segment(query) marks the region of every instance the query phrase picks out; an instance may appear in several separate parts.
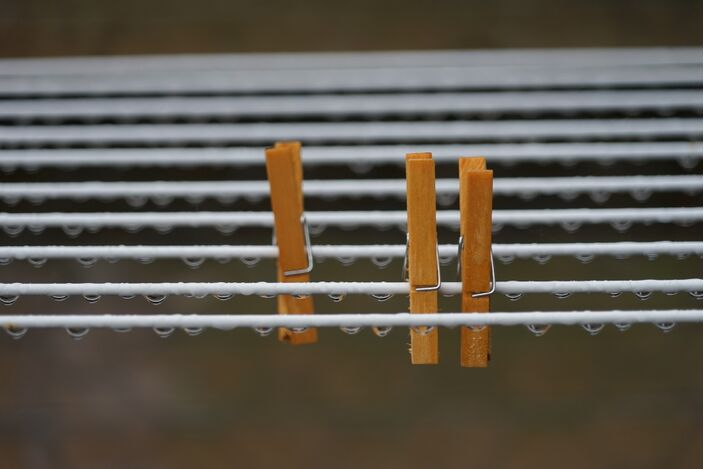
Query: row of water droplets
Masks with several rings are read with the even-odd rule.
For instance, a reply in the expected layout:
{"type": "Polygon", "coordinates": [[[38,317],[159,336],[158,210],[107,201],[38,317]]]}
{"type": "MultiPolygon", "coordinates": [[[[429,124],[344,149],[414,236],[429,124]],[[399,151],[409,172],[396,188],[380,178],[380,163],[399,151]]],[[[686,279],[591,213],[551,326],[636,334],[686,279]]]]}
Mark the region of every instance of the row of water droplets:
{"type": "MultiPolygon", "coordinates": [[[[545,335],[552,325],[540,324],[530,324],[525,326],[536,338],[545,335]]],[[[14,339],[21,339],[27,334],[28,328],[12,326],[5,326],[4,329],[8,335],[14,339]]],[[[65,328],[68,335],[75,340],[83,339],[91,329],[83,327],[65,328]]],[[[588,323],[580,325],[589,335],[595,336],[605,329],[605,324],[597,323],[588,323]]],[[[153,330],[159,338],[169,338],[177,329],[173,327],[154,327],[153,330]]],[[[394,329],[389,326],[374,326],[370,329],[376,337],[385,337],[394,329]]],[[[435,330],[435,326],[416,326],[409,328],[420,335],[427,335],[435,330]]],[[[676,324],[672,322],[659,322],[653,324],[664,333],[672,331],[676,324]]],[[[251,329],[261,337],[269,336],[275,328],[271,327],[255,327],[251,329]]],[[[200,327],[183,327],[183,331],[189,336],[199,336],[205,329],[200,327]]],[[[339,329],[344,333],[350,335],[358,334],[363,328],[359,326],[343,326],[339,329]]],[[[613,324],[619,331],[624,332],[631,328],[633,324],[626,322],[613,324]]],[[[307,327],[289,329],[292,333],[297,334],[307,332],[307,327]]],[[[116,328],[112,330],[121,333],[131,332],[131,328],[116,328]]],[[[475,332],[482,331],[487,326],[473,326],[469,328],[475,332]]]]}
{"type": "MultiPolygon", "coordinates": [[[[187,298],[203,299],[210,295],[214,298],[223,301],[231,300],[235,295],[231,293],[223,292],[225,293],[214,293],[184,294],[183,296],[187,298]]],[[[142,295],[148,302],[154,305],[159,305],[165,302],[168,297],[166,294],[153,294],[149,295],[142,295]]],[[[0,304],[10,306],[16,303],[21,295],[0,295],[0,304]]],[[[386,294],[378,293],[367,295],[379,302],[384,302],[390,300],[395,295],[388,293],[386,294]]],[[[342,302],[347,296],[343,293],[330,293],[326,295],[330,301],[337,303],[342,302]]],[[[88,303],[97,303],[103,296],[96,294],[83,294],[82,296],[88,303]]],[[[639,299],[644,301],[652,298],[653,292],[647,291],[632,292],[639,299]]],[[[511,301],[517,301],[524,297],[524,293],[504,293],[503,295],[511,301]]],[[[553,292],[552,295],[558,299],[566,299],[572,296],[572,292],[553,292]]],[[[55,301],[66,301],[71,295],[59,294],[56,294],[48,296],[55,301]]],[[[697,300],[702,300],[703,295],[701,291],[690,291],[689,294],[697,300]]],[[[137,294],[120,294],[119,297],[123,299],[128,300],[135,298],[137,294]]],[[[275,298],[277,295],[267,294],[258,294],[259,298],[270,299],[275,298]]],[[[608,292],[609,297],[615,298],[620,297],[623,292],[608,292]]],[[[666,296],[674,296],[680,292],[675,291],[663,292],[666,296]]],[[[458,295],[455,293],[442,293],[446,297],[453,297],[458,295]]],[[[298,299],[302,299],[308,297],[308,295],[291,295],[298,299]]]]}

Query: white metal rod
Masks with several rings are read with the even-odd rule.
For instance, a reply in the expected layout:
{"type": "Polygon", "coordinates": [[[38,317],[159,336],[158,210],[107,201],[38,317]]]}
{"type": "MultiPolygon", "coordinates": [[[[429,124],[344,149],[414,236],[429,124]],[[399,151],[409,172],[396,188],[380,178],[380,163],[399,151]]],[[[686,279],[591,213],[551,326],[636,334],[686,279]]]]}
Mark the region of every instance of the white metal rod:
{"type": "MultiPolygon", "coordinates": [[[[62,198],[127,197],[135,196],[150,197],[192,197],[196,196],[211,197],[267,197],[269,193],[268,181],[185,181],[105,182],[86,182],[12,183],[0,183],[0,197],[58,199],[62,198]]],[[[659,176],[566,177],[540,178],[498,178],[494,180],[494,194],[510,196],[524,194],[535,194],[550,195],[568,193],[599,192],[614,193],[634,191],[661,192],[679,192],[702,191],[702,177],[698,175],[663,175],[659,176]]],[[[387,196],[406,197],[406,182],[402,179],[355,179],[351,180],[307,180],[303,182],[304,194],[311,197],[368,196],[387,196]]],[[[457,194],[459,186],[457,179],[436,179],[436,193],[445,194],[457,194]]]]}
{"type": "Polygon", "coordinates": [[[195,118],[232,117],[244,118],[342,116],[437,115],[452,113],[493,114],[499,113],[607,111],[624,112],[638,110],[702,110],[702,90],[664,90],[622,91],[564,91],[401,94],[288,96],[228,97],[107,98],[79,99],[9,100],[0,103],[0,119],[92,119],[103,118],[116,119],[157,118],[162,119],[190,117],[195,118]]]}
{"type": "MultiPolygon", "coordinates": [[[[220,259],[239,258],[275,258],[279,255],[276,246],[268,245],[183,245],[179,246],[157,245],[137,245],[91,246],[0,246],[0,259],[57,259],[90,258],[131,259],[150,258],[216,258],[220,259]]],[[[622,256],[637,255],[701,255],[704,244],[700,241],[661,241],[655,242],[579,243],[503,244],[492,245],[494,255],[527,258],[535,256],[564,256],[597,255],[622,256]]],[[[404,256],[405,245],[312,245],[313,254],[317,259],[336,258],[399,258],[404,256]]],[[[445,244],[439,246],[440,257],[449,258],[457,257],[457,245],[445,244]]]]}
{"type": "MultiPolygon", "coordinates": [[[[325,165],[354,165],[403,164],[403,155],[410,152],[431,151],[436,163],[456,163],[460,156],[484,155],[491,164],[533,163],[574,163],[588,161],[611,163],[625,161],[636,162],[679,159],[698,161],[702,159],[702,142],[686,142],[571,143],[477,144],[425,144],[421,146],[398,145],[368,146],[334,146],[330,147],[305,145],[302,159],[304,166],[325,165]]],[[[261,165],[265,162],[262,148],[234,147],[233,148],[105,149],[46,149],[0,150],[0,167],[64,167],[87,166],[142,167],[146,166],[183,167],[218,165],[235,167],[261,165]]]]}
{"type": "Polygon", "coordinates": [[[638,119],[478,121],[424,122],[343,122],[309,123],[171,124],[82,125],[44,126],[0,126],[0,143],[9,144],[28,143],[34,145],[53,143],[73,144],[164,143],[176,144],[198,142],[210,144],[236,142],[269,143],[280,140],[300,140],[307,143],[324,142],[396,142],[406,140],[429,142],[490,140],[497,141],[523,140],[536,141],[551,139],[651,138],[660,137],[677,138],[688,137],[695,138],[702,135],[702,120],[698,118],[646,118],[638,119]]]}
{"type": "Polygon", "coordinates": [[[670,323],[702,322],[702,310],[674,310],[582,311],[524,312],[493,312],[488,314],[462,313],[412,314],[406,313],[375,314],[259,315],[226,315],[172,314],[148,315],[125,314],[87,315],[14,315],[0,316],[0,326],[11,329],[26,328],[203,328],[230,329],[238,327],[255,328],[265,328],[286,327],[290,328],[313,327],[416,327],[425,326],[446,327],[469,326],[558,325],[603,324],[670,323]]]}
{"type": "MultiPolygon", "coordinates": [[[[230,226],[272,227],[273,219],[271,212],[137,212],[65,213],[60,212],[38,213],[0,213],[0,226],[61,227],[71,226],[90,227],[177,227],[230,226]]],[[[509,210],[494,210],[493,221],[496,225],[522,225],[580,223],[688,223],[702,221],[702,207],[668,207],[662,208],[571,209],[509,210]]],[[[305,214],[310,225],[343,227],[405,225],[407,215],[405,211],[312,211],[305,214]]],[[[455,210],[439,210],[437,214],[437,224],[444,226],[458,226],[460,214],[455,210]]]]}
{"type": "Polygon", "coordinates": [[[617,66],[702,64],[701,48],[693,47],[672,48],[614,48],[465,50],[409,51],[269,53],[263,54],[250,53],[238,54],[196,54],[99,57],[37,58],[0,59],[0,75],[15,76],[48,75],[78,75],[135,74],[160,72],[168,75],[172,72],[218,70],[285,70],[315,68],[337,68],[341,69],[383,67],[419,67],[464,66],[468,67],[507,66],[602,66],[606,65],[617,66]]]}
{"type": "MultiPolygon", "coordinates": [[[[0,283],[0,296],[43,295],[209,295],[279,295],[362,294],[375,295],[408,294],[409,287],[407,282],[336,282],[280,283],[256,282],[252,283],[232,282],[183,282],[167,283],[0,283]]],[[[497,282],[496,292],[506,294],[555,293],[602,293],[625,292],[671,292],[694,291],[699,292],[703,290],[702,279],[639,280],[594,280],[572,281],[509,281],[497,282]]],[[[444,294],[457,294],[461,292],[461,282],[444,282],[439,290],[444,294]]]]}
{"type": "Polygon", "coordinates": [[[572,88],[702,86],[701,62],[658,66],[639,65],[627,67],[606,65],[545,67],[539,66],[484,66],[470,67],[457,65],[327,69],[323,67],[293,70],[283,72],[268,70],[194,70],[168,74],[158,73],[142,73],[51,76],[47,74],[31,76],[0,76],[0,96],[102,96],[210,94],[303,93],[382,91],[406,91],[492,89],[525,89],[572,88]]]}

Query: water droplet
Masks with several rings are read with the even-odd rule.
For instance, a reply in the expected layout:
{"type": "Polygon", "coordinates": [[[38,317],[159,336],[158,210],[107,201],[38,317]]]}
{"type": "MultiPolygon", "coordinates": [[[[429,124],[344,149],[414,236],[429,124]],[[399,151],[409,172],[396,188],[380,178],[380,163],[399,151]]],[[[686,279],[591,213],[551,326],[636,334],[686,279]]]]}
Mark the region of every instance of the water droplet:
{"type": "Polygon", "coordinates": [[[458,193],[443,192],[439,192],[436,194],[438,206],[439,205],[444,207],[448,207],[454,205],[457,201],[458,197],[458,193]]]}
{"type": "Polygon", "coordinates": [[[337,261],[339,262],[344,266],[348,266],[352,265],[355,261],[356,259],[353,257],[336,257],[337,261]]]}
{"type": "Polygon", "coordinates": [[[690,253],[682,252],[678,253],[676,253],[675,256],[677,260],[684,260],[690,257],[690,253]]]}
{"type": "Polygon", "coordinates": [[[46,264],[47,260],[46,258],[28,258],[27,260],[30,265],[35,268],[40,268],[42,267],[46,264]]]}
{"type": "Polygon", "coordinates": [[[15,237],[19,235],[23,230],[25,226],[19,225],[3,225],[2,229],[8,236],[15,237]]]}
{"type": "Polygon", "coordinates": [[[277,295],[267,294],[260,294],[258,295],[260,298],[267,299],[272,299],[277,297],[277,295]]]}
{"type": "Polygon", "coordinates": [[[81,226],[63,225],[62,229],[66,235],[72,238],[78,237],[83,231],[83,227],[81,226]]]}
{"type": "Polygon", "coordinates": [[[652,195],[652,191],[648,190],[640,189],[642,190],[635,190],[630,192],[632,198],[638,202],[644,202],[648,200],[652,195]]]}
{"type": "Polygon", "coordinates": [[[376,326],[372,327],[373,334],[377,336],[378,337],[384,337],[388,335],[391,331],[393,327],[387,326],[376,326]]]}
{"type": "Polygon", "coordinates": [[[345,333],[349,335],[353,335],[358,333],[361,329],[361,327],[343,326],[339,328],[345,333]]]}
{"type": "Polygon", "coordinates": [[[7,333],[14,339],[16,340],[20,339],[25,336],[28,331],[28,329],[14,326],[5,326],[4,328],[7,333]]]}
{"type": "Polygon", "coordinates": [[[575,256],[581,263],[586,264],[590,263],[594,260],[595,256],[593,254],[581,253],[583,254],[578,254],[575,256]]]}
{"type": "Polygon", "coordinates": [[[380,302],[384,302],[392,298],[394,296],[391,294],[372,294],[371,296],[375,299],[380,302]]]}
{"type": "Polygon", "coordinates": [[[154,332],[161,338],[167,338],[172,335],[175,330],[174,328],[164,327],[156,327],[152,329],[154,330],[154,332]]]}
{"type": "Polygon", "coordinates": [[[550,255],[534,255],[536,256],[532,256],[532,259],[538,263],[542,265],[544,265],[551,260],[552,256],[550,255]]]}
{"type": "Polygon", "coordinates": [[[59,295],[51,295],[50,297],[55,301],[59,302],[64,301],[70,297],[67,295],[57,294],[59,295]]]}
{"type": "Polygon", "coordinates": [[[575,233],[581,228],[582,224],[581,222],[571,221],[565,221],[560,223],[560,225],[566,232],[571,233],[575,233]]]}
{"type": "Polygon", "coordinates": [[[363,174],[367,173],[372,170],[373,165],[367,162],[354,162],[349,164],[350,169],[357,174],[363,174]]]}
{"type": "Polygon", "coordinates": [[[132,294],[119,294],[120,298],[124,300],[130,300],[134,298],[135,298],[136,295],[132,294]]]}
{"type": "Polygon", "coordinates": [[[620,323],[614,323],[614,325],[620,332],[624,332],[628,330],[632,327],[632,323],[622,322],[620,323]]]}
{"type": "Polygon", "coordinates": [[[202,333],[204,329],[200,327],[184,327],[183,329],[186,334],[190,336],[197,336],[201,334],[202,333]]]}
{"type": "Polygon", "coordinates": [[[511,301],[517,301],[521,299],[523,295],[523,293],[519,293],[506,293],[503,295],[511,301]]]}
{"type": "Polygon", "coordinates": [[[226,264],[230,262],[231,262],[231,258],[227,257],[217,257],[214,259],[217,263],[222,264],[226,264]]]}
{"type": "Polygon", "coordinates": [[[383,269],[389,266],[393,260],[391,257],[371,257],[371,262],[377,267],[381,269],[383,269]]]}
{"type": "Polygon", "coordinates": [[[274,328],[270,327],[255,327],[254,330],[259,336],[264,337],[270,335],[274,328]]]}
{"type": "MultiPolygon", "coordinates": [[[[569,191],[565,191],[567,192],[563,192],[559,193],[559,196],[562,200],[567,201],[571,201],[577,198],[579,194],[577,192],[569,191]]],[[[565,162],[569,163],[569,161],[565,160],[565,162]]]]}
{"type": "Polygon", "coordinates": [[[307,327],[291,327],[293,328],[289,328],[289,329],[292,333],[297,334],[305,333],[308,329],[307,327]]]}
{"type": "Polygon", "coordinates": [[[445,266],[450,265],[454,262],[455,258],[454,256],[441,256],[440,258],[439,256],[439,261],[441,265],[441,266],[445,266]]]}
{"type": "Polygon", "coordinates": [[[615,292],[610,292],[609,295],[612,298],[617,298],[621,296],[622,294],[622,292],[621,291],[617,291],[615,292]]]}
{"type": "Polygon", "coordinates": [[[0,266],[5,266],[10,264],[13,262],[13,258],[0,258],[0,266]]]}
{"type": "Polygon", "coordinates": [[[0,297],[0,301],[3,305],[10,306],[12,305],[18,300],[19,296],[17,295],[3,295],[1,296],[0,297]]]}
{"type": "Polygon", "coordinates": [[[559,299],[566,299],[570,297],[571,296],[571,292],[554,292],[553,295],[554,296],[559,299]]]}
{"type": "Polygon", "coordinates": [[[238,226],[234,225],[216,225],[216,230],[220,233],[224,235],[230,235],[236,231],[238,226]]]}
{"type": "Polygon", "coordinates": [[[471,331],[476,333],[481,332],[486,329],[487,326],[485,325],[469,325],[471,326],[467,326],[471,331]]]}
{"type": "Polygon", "coordinates": [[[500,255],[498,256],[497,256],[500,262],[505,265],[509,265],[515,261],[515,255],[500,255]]]}
{"type": "Polygon", "coordinates": [[[330,300],[334,302],[338,302],[338,303],[344,300],[345,296],[344,294],[338,293],[331,293],[327,295],[330,300]]]}
{"type": "Polygon", "coordinates": [[[101,298],[101,296],[96,294],[87,294],[83,295],[83,297],[87,302],[92,303],[90,304],[97,303],[101,298]]]}
{"type": "Polygon", "coordinates": [[[322,234],[325,230],[327,228],[325,225],[317,224],[309,224],[309,232],[311,236],[318,236],[322,234]]]}
{"type": "Polygon", "coordinates": [[[258,257],[243,257],[239,259],[244,265],[250,268],[252,268],[262,260],[258,257]]]}
{"type": "Polygon", "coordinates": [[[617,231],[621,233],[626,232],[632,226],[632,222],[625,220],[621,220],[617,221],[613,221],[609,224],[617,231]]]}
{"type": "Polygon", "coordinates": [[[45,226],[39,225],[30,225],[29,224],[28,229],[32,234],[37,235],[42,234],[45,230],[45,226]]]}
{"type": "Polygon", "coordinates": [[[416,333],[423,336],[430,335],[428,334],[432,333],[435,328],[434,326],[413,326],[415,327],[411,327],[411,330],[416,333]]]}
{"type": "Polygon", "coordinates": [[[173,197],[164,195],[155,195],[151,197],[151,199],[155,204],[161,207],[167,206],[168,205],[174,200],[173,197]]]}
{"type": "Polygon", "coordinates": [[[608,201],[611,195],[609,192],[603,191],[593,191],[589,193],[590,198],[596,203],[598,204],[602,204],[608,201]]]}
{"type": "Polygon", "coordinates": [[[96,264],[98,259],[94,257],[89,257],[87,258],[78,258],[77,261],[84,267],[88,268],[92,267],[96,264]]]}
{"type": "Polygon", "coordinates": [[[292,295],[294,298],[300,300],[305,299],[309,297],[309,295],[301,294],[296,294],[292,295]]]}
{"type": "Polygon", "coordinates": [[[541,324],[543,325],[535,324],[530,324],[526,326],[530,332],[534,334],[537,337],[544,336],[551,327],[551,325],[547,324],[541,324]]]}
{"type": "Polygon", "coordinates": [[[132,329],[128,327],[115,327],[112,329],[114,332],[121,333],[126,333],[131,331],[132,329]]]}
{"type": "Polygon", "coordinates": [[[492,226],[492,233],[498,233],[502,231],[504,227],[504,225],[499,223],[493,223],[492,226]]]}
{"type": "Polygon", "coordinates": [[[668,333],[672,331],[675,326],[675,322],[660,322],[655,324],[657,328],[661,330],[664,333],[668,333]]]}
{"type": "Polygon", "coordinates": [[[596,335],[604,329],[605,325],[603,324],[583,324],[580,326],[592,336],[596,335]]]}
{"type": "Polygon", "coordinates": [[[154,262],[154,258],[150,257],[140,257],[136,260],[140,263],[144,265],[150,264],[154,262]]]}
{"type": "Polygon", "coordinates": [[[693,297],[698,300],[702,300],[703,296],[703,295],[702,291],[690,291],[689,294],[693,297]]]}
{"type": "Polygon", "coordinates": [[[190,268],[194,269],[199,267],[204,263],[205,259],[201,257],[202,258],[182,258],[182,261],[190,268]]]}
{"type": "Polygon", "coordinates": [[[163,295],[145,295],[145,298],[153,305],[159,305],[161,304],[166,300],[167,296],[162,294],[163,295]]]}
{"type": "Polygon", "coordinates": [[[143,206],[145,205],[147,201],[147,197],[141,196],[129,196],[125,198],[125,199],[128,205],[129,205],[134,208],[138,208],[143,206]]]}
{"type": "Polygon", "coordinates": [[[79,340],[81,339],[88,334],[89,330],[88,328],[82,328],[78,327],[80,328],[67,328],[66,331],[74,340],[79,340]]]}
{"type": "Polygon", "coordinates": [[[220,293],[212,295],[219,300],[224,301],[225,301],[229,300],[233,298],[233,294],[229,293],[220,293]]]}
{"type": "Polygon", "coordinates": [[[657,260],[658,256],[658,254],[656,253],[646,253],[645,255],[648,260],[651,261],[657,260]]]}
{"type": "Polygon", "coordinates": [[[638,299],[643,300],[647,300],[652,296],[652,292],[646,291],[638,291],[640,292],[635,292],[635,295],[638,299]]]}

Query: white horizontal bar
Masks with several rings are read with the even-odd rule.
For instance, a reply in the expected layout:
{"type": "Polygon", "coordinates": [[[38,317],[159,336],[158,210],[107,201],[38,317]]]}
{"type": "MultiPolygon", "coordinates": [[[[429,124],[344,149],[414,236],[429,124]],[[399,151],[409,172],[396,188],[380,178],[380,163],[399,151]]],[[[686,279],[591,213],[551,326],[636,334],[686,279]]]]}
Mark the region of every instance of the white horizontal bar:
{"type": "MultiPolygon", "coordinates": [[[[150,258],[278,258],[278,247],[271,245],[187,245],[177,246],[155,245],[143,245],[89,246],[0,246],[0,259],[37,259],[96,258],[133,259],[150,258]]],[[[521,258],[536,256],[619,255],[657,255],[702,254],[703,246],[701,241],[661,241],[653,242],[577,243],[503,244],[493,244],[492,249],[495,256],[513,256],[521,258]]],[[[313,256],[319,259],[332,258],[400,258],[404,256],[405,245],[312,245],[313,256]]],[[[456,257],[457,245],[444,244],[439,246],[440,257],[456,257]]]]}
{"type": "MultiPolygon", "coordinates": [[[[702,142],[687,142],[572,143],[459,145],[453,144],[429,144],[421,146],[395,145],[373,146],[304,146],[301,159],[305,166],[322,165],[349,165],[404,164],[403,154],[430,150],[436,163],[456,163],[460,156],[480,155],[486,156],[490,164],[576,162],[589,161],[608,162],[629,161],[638,163],[656,160],[685,159],[702,160],[702,142]]],[[[263,165],[265,152],[260,148],[234,147],[230,148],[118,149],[50,149],[0,150],[0,167],[42,167],[105,166],[128,167],[161,166],[186,167],[215,165],[240,166],[263,165]]]]}
{"type": "Polygon", "coordinates": [[[211,94],[298,93],[325,93],[334,92],[459,90],[478,89],[519,89],[688,86],[702,87],[701,62],[693,64],[615,66],[607,65],[584,66],[570,65],[550,67],[534,66],[477,66],[473,67],[453,65],[330,69],[325,67],[288,70],[284,73],[274,70],[194,70],[175,73],[141,73],[52,76],[48,74],[29,76],[0,75],[0,96],[102,96],[211,94]]]}
{"type": "Polygon", "coordinates": [[[486,314],[462,313],[409,314],[405,313],[378,314],[374,313],[362,314],[267,315],[230,315],[172,314],[150,315],[135,314],[104,315],[0,315],[0,326],[13,329],[40,328],[201,328],[230,329],[238,327],[255,328],[269,328],[284,327],[291,328],[314,327],[418,327],[425,326],[446,327],[469,326],[556,325],[604,324],[669,323],[702,322],[702,310],[640,310],[616,311],[564,311],[542,312],[494,312],[486,314]]]}
{"type": "Polygon", "coordinates": [[[403,94],[284,96],[234,97],[192,97],[12,100],[0,102],[0,118],[7,119],[134,119],[157,118],[161,119],[230,117],[249,118],[332,116],[337,117],[349,116],[430,115],[442,115],[456,113],[483,114],[534,112],[627,111],[642,110],[702,110],[702,90],[655,90],[651,91],[579,91],[403,94]]]}
{"type": "Polygon", "coordinates": [[[16,76],[41,75],[115,74],[220,70],[283,70],[315,68],[419,67],[460,66],[475,67],[498,66],[584,66],[605,65],[620,66],[702,64],[701,49],[692,47],[680,48],[637,48],[515,49],[411,51],[285,53],[197,54],[95,57],[29,58],[0,60],[0,75],[16,76]]]}
{"type": "Polygon", "coordinates": [[[698,118],[648,118],[642,119],[554,120],[415,122],[270,123],[212,124],[166,124],[31,126],[0,126],[0,144],[29,144],[36,145],[52,143],[75,144],[144,144],[167,143],[171,144],[197,142],[210,144],[230,142],[270,143],[280,140],[300,140],[304,142],[396,142],[400,140],[423,141],[531,140],[557,139],[646,138],[664,137],[677,138],[702,136],[702,120],[698,118]]]}
{"type": "MultiPolygon", "coordinates": [[[[239,227],[244,226],[271,227],[273,223],[272,212],[199,212],[141,212],[63,213],[59,212],[41,213],[0,213],[0,226],[36,226],[134,227],[149,226],[154,227],[171,226],[176,227],[228,226],[239,227]]],[[[572,223],[595,223],[628,222],[651,223],[696,222],[702,220],[702,207],[667,207],[663,208],[570,209],[508,210],[493,210],[493,224],[526,225],[572,223]]],[[[310,211],[305,214],[310,225],[329,226],[378,226],[405,225],[407,215],[405,211],[310,211]]],[[[436,219],[439,226],[457,226],[459,222],[459,212],[455,210],[438,210],[436,219]]]]}
{"type": "MultiPolygon", "coordinates": [[[[57,199],[64,198],[164,197],[269,197],[269,185],[268,181],[186,181],[104,182],[87,182],[13,183],[0,183],[0,197],[57,199]]],[[[679,175],[673,176],[556,177],[552,178],[498,178],[494,180],[494,195],[540,194],[547,195],[567,193],[600,192],[613,193],[635,191],[662,192],[679,192],[700,191],[702,187],[702,177],[698,175],[679,175]]],[[[366,196],[406,196],[406,181],[402,179],[355,179],[351,180],[307,180],[303,182],[304,195],[313,197],[366,196]]],[[[435,186],[438,194],[458,194],[459,186],[457,179],[437,179],[435,186]]]]}
{"type": "MultiPolygon", "coordinates": [[[[278,283],[256,282],[252,283],[232,282],[179,282],[175,283],[0,283],[0,295],[7,296],[36,295],[204,295],[212,294],[253,295],[275,295],[366,294],[370,295],[409,294],[409,284],[405,282],[323,282],[301,283],[278,283]]],[[[572,281],[509,281],[497,282],[496,291],[503,294],[520,293],[601,293],[624,292],[666,292],[703,291],[702,279],[682,279],[650,280],[594,280],[572,281]]],[[[462,292],[462,284],[458,282],[443,282],[439,292],[450,294],[457,294],[462,292]]]]}

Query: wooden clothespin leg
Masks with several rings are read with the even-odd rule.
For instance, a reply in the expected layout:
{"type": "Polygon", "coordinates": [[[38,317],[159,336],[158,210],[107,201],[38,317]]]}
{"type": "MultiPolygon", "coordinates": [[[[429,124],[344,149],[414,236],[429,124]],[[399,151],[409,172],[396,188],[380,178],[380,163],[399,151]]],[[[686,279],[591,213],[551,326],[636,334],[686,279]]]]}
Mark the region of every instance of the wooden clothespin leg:
{"type": "MultiPolygon", "coordinates": [[[[493,182],[493,172],[486,169],[485,158],[460,158],[459,165],[460,193],[460,234],[462,242],[460,256],[462,291],[462,312],[488,313],[490,308],[490,298],[486,293],[490,290],[491,278],[492,212],[493,182]],[[483,292],[484,296],[475,295],[483,292]]],[[[466,327],[461,327],[460,363],[464,367],[486,367],[490,358],[490,329],[488,326],[478,330],[466,327]]]]}
{"type": "MultiPolygon", "coordinates": [[[[408,239],[406,263],[408,274],[410,293],[410,313],[438,313],[438,291],[440,282],[439,263],[437,245],[435,177],[435,166],[431,153],[406,154],[407,206],[407,219],[408,239]]],[[[411,347],[411,364],[437,364],[439,360],[438,347],[438,328],[428,329],[423,328],[410,331],[411,347]]]]}
{"type": "MultiPolygon", "coordinates": [[[[305,234],[302,183],[302,167],[300,153],[300,142],[277,143],[273,148],[266,149],[266,166],[270,189],[271,204],[274,217],[274,231],[279,252],[277,267],[278,282],[308,282],[310,278],[308,272],[311,267],[305,234]]],[[[313,299],[309,296],[299,298],[289,295],[278,295],[278,314],[312,314],[314,310],[313,299]]],[[[317,341],[317,330],[309,329],[302,332],[294,332],[285,328],[279,328],[279,340],[297,344],[313,343],[317,341]]]]}

